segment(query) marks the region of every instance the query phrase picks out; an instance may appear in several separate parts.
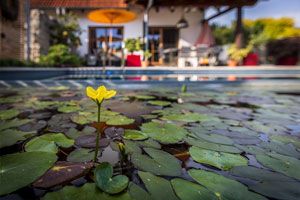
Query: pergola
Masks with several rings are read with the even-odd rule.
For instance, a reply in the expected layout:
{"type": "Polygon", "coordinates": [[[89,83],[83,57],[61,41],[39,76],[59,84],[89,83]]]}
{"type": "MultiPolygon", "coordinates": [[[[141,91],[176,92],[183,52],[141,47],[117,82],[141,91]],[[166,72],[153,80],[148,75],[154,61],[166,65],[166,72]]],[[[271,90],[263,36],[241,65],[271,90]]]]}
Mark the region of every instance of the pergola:
{"type": "Polygon", "coordinates": [[[243,43],[242,38],[242,6],[252,6],[256,4],[258,0],[125,0],[126,4],[140,5],[144,6],[145,10],[144,19],[144,24],[145,38],[147,41],[148,31],[148,25],[149,11],[151,7],[196,7],[205,9],[206,8],[212,6],[216,7],[218,11],[214,15],[207,18],[203,20],[203,22],[208,21],[217,17],[233,9],[237,9],[237,13],[235,37],[235,43],[238,49],[242,47],[243,43]]]}

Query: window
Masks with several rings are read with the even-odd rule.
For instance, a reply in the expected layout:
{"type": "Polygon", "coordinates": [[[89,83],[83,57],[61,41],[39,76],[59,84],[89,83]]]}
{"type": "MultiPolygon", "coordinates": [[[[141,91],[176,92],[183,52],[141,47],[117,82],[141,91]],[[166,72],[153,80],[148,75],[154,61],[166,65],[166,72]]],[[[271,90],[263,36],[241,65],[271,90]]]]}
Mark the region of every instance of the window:
{"type": "Polygon", "coordinates": [[[120,51],[122,47],[123,33],[123,27],[89,27],[89,53],[98,53],[108,47],[110,48],[114,51],[120,51]],[[109,39],[111,34],[112,36],[112,41],[110,45],[109,43],[109,39]]]}

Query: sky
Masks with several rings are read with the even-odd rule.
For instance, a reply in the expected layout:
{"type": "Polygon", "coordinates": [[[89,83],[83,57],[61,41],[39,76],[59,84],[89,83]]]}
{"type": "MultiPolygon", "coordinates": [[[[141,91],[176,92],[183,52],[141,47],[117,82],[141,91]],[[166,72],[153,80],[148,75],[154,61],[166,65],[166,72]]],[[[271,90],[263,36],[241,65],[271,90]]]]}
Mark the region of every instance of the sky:
{"type": "MultiPolygon", "coordinates": [[[[243,18],[249,19],[253,20],[259,18],[265,18],[270,17],[274,18],[289,17],[293,18],[296,24],[296,27],[300,28],[300,0],[259,0],[259,2],[254,6],[248,7],[244,7],[243,10],[243,18]]],[[[232,22],[236,19],[236,9],[233,10],[218,17],[212,20],[211,19],[211,23],[216,23],[220,25],[225,25],[230,26],[232,22]]],[[[206,17],[212,16],[217,11],[213,8],[209,8],[206,12],[206,17]]]]}

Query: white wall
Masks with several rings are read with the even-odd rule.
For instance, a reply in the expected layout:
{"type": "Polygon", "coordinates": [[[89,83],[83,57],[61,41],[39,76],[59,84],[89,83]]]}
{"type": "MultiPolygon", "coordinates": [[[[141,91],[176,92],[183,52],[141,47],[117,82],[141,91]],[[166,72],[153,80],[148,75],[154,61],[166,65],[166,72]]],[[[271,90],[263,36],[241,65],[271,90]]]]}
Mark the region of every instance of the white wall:
{"type": "MultiPolygon", "coordinates": [[[[189,23],[189,27],[179,31],[179,48],[183,46],[193,46],[200,32],[201,26],[200,22],[201,22],[203,14],[198,10],[192,11],[193,9],[188,13],[185,13],[184,16],[189,23]]],[[[149,26],[175,26],[177,22],[181,19],[182,13],[182,8],[176,8],[174,12],[172,12],[166,8],[160,8],[158,13],[155,8],[151,8],[149,16],[149,26]]],[[[89,21],[86,17],[89,11],[83,11],[85,12],[79,11],[71,11],[78,16],[79,23],[81,28],[84,32],[80,36],[82,44],[78,49],[80,56],[85,56],[88,52],[88,26],[108,26],[110,25],[96,23],[89,21]]],[[[132,11],[136,13],[137,17],[135,21],[129,23],[123,24],[116,24],[116,26],[124,26],[124,39],[142,37],[143,35],[143,9],[136,8],[132,11]]],[[[53,11],[49,14],[56,15],[53,11]]]]}

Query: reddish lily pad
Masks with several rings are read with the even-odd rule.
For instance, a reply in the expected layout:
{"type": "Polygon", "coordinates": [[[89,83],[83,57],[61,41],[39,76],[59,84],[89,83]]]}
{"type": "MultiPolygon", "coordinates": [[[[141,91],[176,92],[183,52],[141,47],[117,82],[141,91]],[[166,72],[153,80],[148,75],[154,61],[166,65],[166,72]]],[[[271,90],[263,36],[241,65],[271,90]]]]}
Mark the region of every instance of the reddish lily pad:
{"type": "Polygon", "coordinates": [[[89,171],[93,166],[93,162],[83,163],[79,163],[77,162],[75,163],[63,161],[58,161],[55,165],[42,176],[32,184],[34,187],[45,188],[51,188],[59,185],[63,185],[67,184],[72,181],[87,174],[89,171]]]}
{"type": "MultiPolygon", "coordinates": [[[[81,147],[88,148],[95,148],[96,146],[96,140],[97,135],[95,134],[88,134],[90,135],[85,135],[80,137],[76,139],[76,143],[75,144],[81,147]]],[[[108,146],[110,142],[109,139],[105,138],[101,139],[100,137],[99,142],[99,147],[103,148],[108,146]]]]}
{"type": "Polygon", "coordinates": [[[28,132],[35,131],[39,131],[43,129],[47,126],[47,122],[43,120],[39,120],[41,121],[33,121],[19,127],[20,130],[23,131],[28,132]]]}

